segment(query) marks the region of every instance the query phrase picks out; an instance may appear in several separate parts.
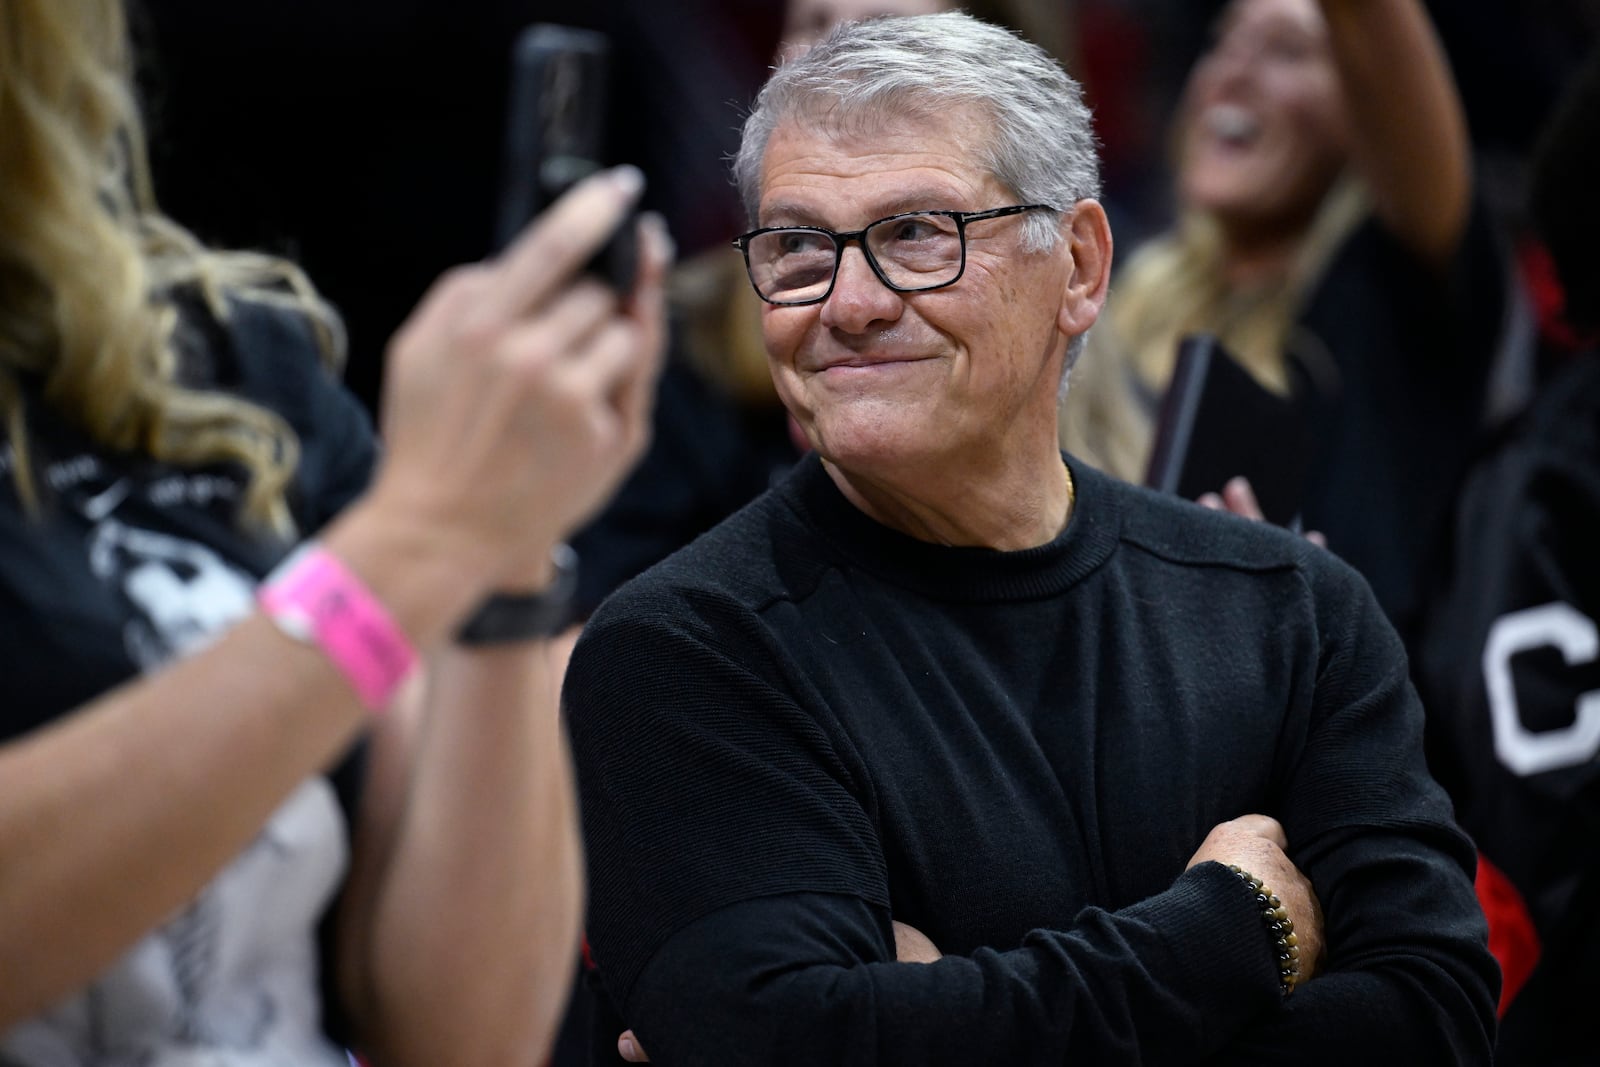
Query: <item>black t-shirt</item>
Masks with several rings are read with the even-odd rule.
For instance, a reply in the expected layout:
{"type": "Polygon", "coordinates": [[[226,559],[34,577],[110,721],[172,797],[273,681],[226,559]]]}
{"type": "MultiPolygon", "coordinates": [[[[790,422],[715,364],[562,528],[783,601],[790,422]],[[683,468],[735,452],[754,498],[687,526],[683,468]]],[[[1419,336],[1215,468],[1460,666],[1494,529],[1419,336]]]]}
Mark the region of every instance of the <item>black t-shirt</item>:
{"type": "MultiPolygon", "coordinates": [[[[253,609],[254,585],[291,547],[281,539],[249,532],[237,520],[243,493],[242,470],[230,464],[183,468],[102,449],[39,401],[35,391],[26,409],[33,471],[43,501],[39,515],[26,514],[10,476],[0,486],[0,738],[14,740],[121,684],[201,648],[253,609]]],[[[279,1062],[340,1066],[344,1056],[326,1037],[318,991],[325,913],[347,867],[349,813],[360,783],[354,756],[328,778],[313,777],[288,797],[251,844],[187,907],[131,949],[89,987],[0,1036],[0,1062],[159,1062],[204,1051],[210,1063],[279,1062]]],[[[289,497],[301,534],[311,535],[365,487],[377,454],[370,424],[361,406],[321,367],[309,328],[298,316],[236,300],[225,331],[191,306],[185,320],[182,368],[184,382],[241,395],[282,415],[299,436],[300,458],[289,497]]],[[[0,463],[8,475],[16,453],[6,444],[0,463]]]]}
{"type": "Polygon", "coordinates": [[[1485,208],[1476,204],[1462,242],[1442,272],[1422,262],[1374,218],[1360,226],[1339,250],[1303,311],[1288,344],[1291,356],[1308,372],[1312,384],[1313,434],[1316,446],[1309,473],[1303,525],[1326,534],[1329,548],[1364,574],[1390,618],[1405,629],[1416,611],[1417,581],[1483,421],[1489,369],[1501,338],[1506,286],[1505,257],[1485,208]]]}
{"type": "MultiPolygon", "coordinates": [[[[11,448],[0,453],[0,649],[4,649],[7,698],[0,713],[0,738],[16,736],[209,639],[221,624],[240,616],[238,599],[289,550],[286,542],[244,530],[237,519],[243,488],[242,471],[225,464],[183,470],[138,456],[110,454],[35,399],[27,413],[35,478],[43,499],[42,515],[25,515],[10,476],[11,448]]],[[[186,324],[185,377],[249,398],[283,416],[299,437],[301,456],[289,495],[302,534],[311,535],[365,487],[377,453],[369,421],[356,402],[319,366],[312,337],[304,322],[262,305],[234,302],[232,330],[225,333],[192,311],[186,324]]]]}

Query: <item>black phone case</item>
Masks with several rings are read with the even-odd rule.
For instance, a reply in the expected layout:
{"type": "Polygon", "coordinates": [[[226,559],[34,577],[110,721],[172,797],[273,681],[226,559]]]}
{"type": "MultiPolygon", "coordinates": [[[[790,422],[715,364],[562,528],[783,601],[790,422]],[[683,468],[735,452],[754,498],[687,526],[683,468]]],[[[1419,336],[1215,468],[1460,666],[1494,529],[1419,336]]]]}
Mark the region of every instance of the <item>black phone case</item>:
{"type": "MultiPolygon", "coordinates": [[[[605,36],[599,32],[549,24],[534,24],[521,32],[513,48],[502,181],[493,240],[495,252],[504,248],[541,211],[577,182],[600,168],[605,157],[609,45],[605,36]]],[[[630,214],[584,269],[608,281],[621,293],[631,289],[637,269],[636,215],[630,214]]]]}
{"type": "Polygon", "coordinates": [[[1195,334],[1181,340],[1173,378],[1162,403],[1145,484],[1192,500],[1204,493],[1220,491],[1227,480],[1241,474],[1249,479],[1267,520],[1282,525],[1294,525],[1300,515],[1312,443],[1309,422],[1299,404],[1260,385],[1229,354],[1215,337],[1195,334]]]}

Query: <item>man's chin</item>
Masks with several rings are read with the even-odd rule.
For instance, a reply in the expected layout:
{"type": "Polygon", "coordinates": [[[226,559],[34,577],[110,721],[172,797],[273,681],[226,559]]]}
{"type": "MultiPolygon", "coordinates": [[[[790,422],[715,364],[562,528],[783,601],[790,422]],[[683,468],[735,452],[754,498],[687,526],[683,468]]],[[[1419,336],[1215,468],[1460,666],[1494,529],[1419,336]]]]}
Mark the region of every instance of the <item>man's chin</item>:
{"type": "Polygon", "coordinates": [[[819,455],[829,464],[843,471],[873,477],[888,476],[898,469],[920,469],[934,459],[936,443],[907,427],[896,426],[882,419],[864,424],[858,422],[812,425],[809,434],[819,455]]]}

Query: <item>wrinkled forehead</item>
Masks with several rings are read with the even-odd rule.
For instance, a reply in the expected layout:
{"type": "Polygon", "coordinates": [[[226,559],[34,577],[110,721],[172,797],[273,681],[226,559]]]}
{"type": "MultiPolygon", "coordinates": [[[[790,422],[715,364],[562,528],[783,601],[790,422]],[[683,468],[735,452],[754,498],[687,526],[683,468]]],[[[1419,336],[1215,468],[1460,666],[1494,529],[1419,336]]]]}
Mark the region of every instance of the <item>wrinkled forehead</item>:
{"type": "MultiPolygon", "coordinates": [[[[837,99],[806,101],[790,108],[774,127],[767,148],[781,138],[813,138],[835,150],[870,156],[885,140],[893,140],[903,146],[923,146],[964,163],[975,173],[993,176],[987,108],[976,102],[949,102],[902,94],[864,102],[848,102],[837,99]]],[[[766,185],[766,169],[763,165],[762,187],[766,185]]]]}

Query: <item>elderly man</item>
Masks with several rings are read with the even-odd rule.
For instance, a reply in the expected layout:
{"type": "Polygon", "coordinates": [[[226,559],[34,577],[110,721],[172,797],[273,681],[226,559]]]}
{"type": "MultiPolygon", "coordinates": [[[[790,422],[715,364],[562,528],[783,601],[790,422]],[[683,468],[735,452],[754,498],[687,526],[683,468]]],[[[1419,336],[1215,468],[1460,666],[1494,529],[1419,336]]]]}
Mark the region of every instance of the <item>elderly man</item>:
{"type": "Polygon", "coordinates": [[[1421,759],[1420,715],[1398,643],[1361,580],[1327,553],[1285,533],[1120,484],[1057,451],[1057,387],[1105,297],[1111,250],[1089,123],[1076,86],[1038,49],[961,14],[858,22],[774,74],[748,122],[737,171],[758,228],[738,240],[765,308],[764,334],[778,391],[816,449],[784,484],[616,594],[590,622],[565,683],[591,864],[590,943],[610,994],[659,1064],[999,1064],[1251,1062],[1486,1062],[1497,979],[1471,889],[1472,854],[1421,759]]]}

